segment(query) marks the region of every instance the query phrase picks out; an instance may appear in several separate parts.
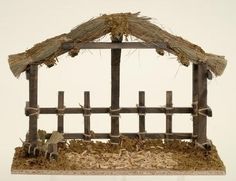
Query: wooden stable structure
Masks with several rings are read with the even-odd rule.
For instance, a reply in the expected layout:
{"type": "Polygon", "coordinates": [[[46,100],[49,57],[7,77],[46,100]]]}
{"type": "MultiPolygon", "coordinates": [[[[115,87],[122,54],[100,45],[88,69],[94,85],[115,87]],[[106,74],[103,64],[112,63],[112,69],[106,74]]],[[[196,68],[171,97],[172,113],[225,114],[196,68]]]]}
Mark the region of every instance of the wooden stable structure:
{"type": "MultiPolygon", "coordinates": [[[[156,49],[162,47],[162,44],[156,44],[156,45],[139,42],[122,43],[121,39],[114,40],[110,43],[102,43],[96,42],[72,44],[68,43],[63,44],[63,49],[67,50],[74,46],[78,46],[82,49],[111,49],[111,107],[90,107],[90,92],[84,92],[84,105],[80,107],[66,107],[64,104],[64,92],[58,92],[58,107],[40,107],[38,104],[38,64],[31,64],[26,71],[27,76],[26,76],[29,81],[29,102],[27,102],[25,110],[26,115],[29,116],[29,142],[33,151],[37,146],[38,114],[56,114],[58,120],[57,131],[63,133],[65,139],[83,139],[87,140],[96,139],[110,139],[112,143],[118,143],[121,135],[122,135],[132,138],[139,138],[143,139],[147,138],[152,139],[191,139],[202,145],[209,144],[207,138],[207,116],[212,116],[211,110],[207,104],[207,80],[212,78],[211,72],[207,69],[207,65],[203,63],[193,64],[192,69],[192,106],[186,107],[172,107],[172,91],[166,91],[166,107],[145,107],[145,91],[139,91],[139,104],[134,107],[120,107],[119,103],[120,87],[120,65],[121,49],[129,48],[130,49],[135,48],[143,49],[152,48],[156,49]],[[155,113],[161,113],[166,115],[166,129],[165,133],[147,133],[145,129],[145,114],[152,114],[155,113]],[[111,133],[92,133],[90,129],[90,118],[91,114],[109,114],[111,118],[111,133]],[[193,131],[188,133],[174,133],[172,130],[172,114],[191,114],[193,118],[193,131]],[[83,114],[84,118],[84,133],[64,133],[64,114],[83,114]],[[134,113],[139,115],[139,130],[135,133],[121,133],[119,129],[119,120],[120,114],[130,114],[134,113]]],[[[50,133],[46,136],[49,137],[50,133]]]]}
{"type": "MultiPolygon", "coordinates": [[[[227,60],[222,56],[206,52],[200,47],[180,37],[171,34],[150,22],[150,18],[144,16],[140,16],[139,13],[117,13],[108,15],[105,14],[81,24],[69,32],[48,39],[33,46],[32,48],[20,53],[10,55],[8,60],[11,71],[15,77],[19,77],[21,73],[26,71],[26,76],[29,81],[29,100],[26,104],[25,112],[29,119],[29,133],[26,141],[29,146],[28,152],[33,154],[37,150],[38,114],[53,114],[57,115],[58,122],[57,131],[63,134],[65,139],[82,139],[86,140],[97,139],[110,139],[113,144],[118,143],[122,134],[131,138],[138,138],[142,139],[149,138],[153,139],[157,138],[166,140],[171,139],[191,139],[197,144],[209,149],[210,143],[207,138],[207,116],[212,116],[212,112],[207,103],[207,79],[212,79],[212,73],[217,76],[222,75],[227,64],[227,60]],[[120,107],[120,65],[121,49],[154,49],[158,54],[162,55],[166,52],[173,54],[182,65],[187,66],[192,62],[192,106],[186,107],[173,107],[172,102],[172,91],[166,91],[166,107],[149,107],[145,106],[145,92],[139,91],[139,105],[132,107],[120,107]],[[44,64],[50,67],[54,66],[59,56],[67,52],[72,57],[76,56],[81,49],[111,49],[111,102],[110,107],[90,107],[90,92],[84,92],[84,105],[80,107],[66,107],[64,104],[64,92],[58,92],[58,105],[54,107],[39,107],[38,102],[38,66],[44,64]],[[166,115],[166,131],[163,133],[147,133],[145,129],[145,114],[161,113],[166,115]],[[111,129],[110,133],[93,133],[90,129],[90,118],[91,114],[109,114],[111,118],[111,129]],[[172,114],[191,114],[193,118],[193,128],[192,132],[186,133],[176,133],[172,131],[172,114]],[[64,133],[64,114],[83,114],[84,118],[84,133],[64,133]],[[120,114],[135,114],[139,114],[139,130],[135,133],[121,133],[119,129],[119,124],[120,114]],[[122,42],[123,37],[127,37],[132,35],[142,41],[140,42],[122,42]],[[110,34],[112,42],[94,42],[107,34],[110,34]]],[[[52,145],[49,152],[53,152],[56,148],[52,145]]],[[[45,136],[49,138],[50,134],[45,136]]]]}

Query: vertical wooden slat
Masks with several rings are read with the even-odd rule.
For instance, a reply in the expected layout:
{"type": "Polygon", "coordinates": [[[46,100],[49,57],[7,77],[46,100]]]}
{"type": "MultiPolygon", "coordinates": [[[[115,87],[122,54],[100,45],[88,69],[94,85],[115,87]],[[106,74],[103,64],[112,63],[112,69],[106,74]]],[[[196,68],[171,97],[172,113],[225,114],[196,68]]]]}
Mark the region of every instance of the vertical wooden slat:
{"type": "Polygon", "coordinates": [[[199,108],[198,115],[198,137],[197,139],[198,143],[203,144],[201,143],[206,143],[207,139],[206,130],[207,132],[207,127],[206,123],[207,119],[207,115],[203,113],[202,115],[201,110],[203,110],[207,108],[207,65],[203,63],[201,63],[199,64],[198,77],[198,86],[199,84],[198,91],[199,95],[198,96],[198,110],[199,108]]]}
{"type": "Polygon", "coordinates": [[[29,141],[33,148],[34,147],[37,145],[37,124],[38,114],[37,116],[38,103],[37,99],[38,95],[38,65],[32,64],[31,66],[30,64],[29,77],[29,104],[30,108],[36,113],[31,113],[29,116],[29,141]]]}
{"type": "MultiPolygon", "coordinates": [[[[199,65],[197,64],[193,64],[192,67],[192,103],[194,110],[195,111],[197,111],[198,103],[198,93],[199,95],[198,90],[199,92],[198,83],[198,73],[199,65]]],[[[197,113],[198,112],[193,112],[193,138],[196,138],[198,134],[198,118],[197,113]]]]}
{"type": "MultiPolygon", "coordinates": [[[[112,49],[111,52],[111,110],[119,110],[119,106],[120,88],[120,65],[121,49],[112,49]]],[[[116,111],[112,111],[114,112],[111,112],[111,141],[113,143],[118,143],[119,141],[119,117],[117,116],[113,116],[112,114],[116,111]]],[[[122,37],[118,38],[114,38],[112,39],[112,43],[121,43],[122,41],[122,37]]]]}
{"type": "Polygon", "coordinates": [[[57,127],[58,132],[63,133],[64,131],[64,110],[63,112],[64,108],[64,91],[59,91],[58,94],[58,119],[57,117],[58,121],[58,129],[57,127]]]}
{"type": "Polygon", "coordinates": [[[84,94],[84,128],[85,140],[89,140],[91,139],[90,136],[90,93],[89,91],[85,91],[84,94]]]}
{"type": "MultiPolygon", "coordinates": [[[[139,133],[142,139],[144,139],[145,135],[145,116],[144,112],[140,112],[142,113],[139,113],[139,133]]],[[[139,91],[139,107],[141,108],[143,107],[144,109],[145,103],[145,92],[143,91],[139,91]]]]}
{"type": "Polygon", "coordinates": [[[172,133],[172,115],[171,110],[173,106],[172,101],[172,91],[166,91],[166,107],[167,111],[166,116],[166,133],[168,134],[172,133]]]}

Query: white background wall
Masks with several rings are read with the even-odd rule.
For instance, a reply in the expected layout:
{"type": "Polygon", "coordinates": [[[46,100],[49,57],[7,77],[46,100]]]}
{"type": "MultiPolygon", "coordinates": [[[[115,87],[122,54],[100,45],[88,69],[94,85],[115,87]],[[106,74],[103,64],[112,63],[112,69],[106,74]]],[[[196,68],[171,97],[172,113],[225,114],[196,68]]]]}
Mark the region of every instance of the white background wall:
{"type": "MultiPolygon", "coordinates": [[[[235,145],[234,141],[235,135],[235,87],[235,62],[236,22],[235,1],[203,0],[196,1],[190,0],[168,0],[164,1],[154,0],[129,0],[125,1],[105,0],[38,1],[28,0],[15,1],[11,0],[6,1],[0,0],[0,87],[0,112],[1,116],[0,147],[0,180],[81,180],[91,180],[95,178],[91,176],[26,176],[10,175],[10,168],[15,147],[22,145],[19,138],[23,138],[28,128],[28,119],[24,115],[25,102],[28,98],[28,84],[23,73],[19,80],[13,76],[8,65],[8,55],[21,52],[31,48],[34,44],[56,35],[66,32],[77,25],[103,13],[130,12],[137,12],[141,10],[141,14],[153,18],[153,22],[170,32],[182,37],[201,46],[205,51],[226,56],[228,63],[225,73],[209,82],[209,104],[213,111],[213,117],[208,120],[208,136],[216,146],[227,168],[227,176],[221,177],[210,176],[206,177],[179,176],[158,178],[162,180],[236,180],[235,145]]],[[[191,67],[187,68],[180,65],[173,55],[158,56],[154,50],[124,50],[122,54],[121,73],[121,106],[135,106],[138,100],[138,90],[146,90],[146,104],[150,106],[159,106],[165,104],[165,90],[173,90],[173,103],[177,106],[191,106],[191,67]]],[[[67,55],[61,55],[59,65],[49,69],[44,66],[39,69],[39,106],[57,106],[57,90],[65,90],[65,106],[76,106],[83,103],[83,91],[91,90],[91,106],[109,106],[110,102],[110,50],[92,50],[90,51],[82,51],[76,58],[71,58],[67,55]]],[[[122,132],[136,132],[138,128],[138,115],[122,115],[120,128],[122,132]]],[[[83,120],[81,115],[70,116],[65,115],[65,131],[75,132],[83,131],[83,120]]],[[[92,129],[96,132],[110,131],[110,120],[108,115],[102,116],[92,115],[92,129]]],[[[191,131],[192,122],[190,115],[182,116],[174,115],[173,131],[191,131]]],[[[147,131],[151,132],[158,131],[164,131],[164,115],[154,116],[147,115],[147,131]]],[[[39,128],[51,131],[56,129],[56,116],[40,116],[39,128]]],[[[157,178],[151,176],[141,177],[132,176],[108,177],[98,176],[97,180],[153,180],[157,178]]]]}

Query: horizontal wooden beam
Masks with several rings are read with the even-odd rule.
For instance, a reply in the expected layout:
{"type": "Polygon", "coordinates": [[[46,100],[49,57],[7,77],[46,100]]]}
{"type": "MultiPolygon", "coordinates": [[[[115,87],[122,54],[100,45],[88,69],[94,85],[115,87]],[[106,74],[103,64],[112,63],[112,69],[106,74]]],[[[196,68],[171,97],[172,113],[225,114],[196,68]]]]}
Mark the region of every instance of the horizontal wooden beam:
{"type": "MultiPolygon", "coordinates": [[[[168,136],[168,138],[171,139],[192,139],[192,133],[169,133],[168,136]]],[[[154,139],[165,139],[167,136],[167,134],[165,133],[146,133],[145,136],[145,138],[154,139]]],[[[66,133],[63,135],[65,139],[84,139],[85,137],[86,136],[82,133],[66,133]]],[[[110,139],[110,133],[95,133],[92,135],[92,139],[110,139]]],[[[137,133],[120,133],[120,135],[125,136],[131,138],[139,138],[139,134],[137,133]]],[[[51,134],[47,134],[46,137],[47,139],[50,138],[51,134]]]]}
{"type": "MultiPolygon", "coordinates": [[[[183,114],[191,113],[193,112],[193,108],[191,107],[173,107],[172,111],[168,109],[168,110],[164,107],[146,107],[142,109],[146,112],[144,113],[164,113],[169,112],[167,113],[183,114]]],[[[91,109],[91,113],[94,114],[110,113],[110,108],[104,107],[94,107],[92,108],[91,109]]],[[[58,108],[48,107],[43,107],[41,108],[40,109],[40,114],[57,114],[58,112],[58,108]]],[[[83,114],[83,108],[65,108],[64,113],[65,114],[83,114]]],[[[119,113],[138,113],[138,108],[136,107],[121,107],[119,113]]],[[[30,114],[29,113],[29,111],[26,107],[26,115],[30,114]]]]}
{"type": "Polygon", "coordinates": [[[62,45],[62,49],[65,50],[70,50],[74,48],[79,49],[166,49],[164,50],[168,49],[166,43],[155,43],[137,42],[129,42],[119,43],[101,42],[88,42],[86,43],[63,43],[62,45]]]}

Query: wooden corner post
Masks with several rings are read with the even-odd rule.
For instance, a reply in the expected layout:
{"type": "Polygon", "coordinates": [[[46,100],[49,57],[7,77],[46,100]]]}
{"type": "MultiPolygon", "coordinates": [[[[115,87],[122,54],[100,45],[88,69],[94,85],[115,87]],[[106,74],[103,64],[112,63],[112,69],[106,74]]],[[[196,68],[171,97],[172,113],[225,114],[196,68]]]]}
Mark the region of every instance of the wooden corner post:
{"type": "MultiPolygon", "coordinates": [[[[111,52],[111,105],[110,109],[111,123],[111,133],[110,138],[112,143],[118,143],[120,134],[119,131],[119,115],[120,109],[119,105],[120,89],[120,65],[121,49],[112,49],[111,52]]],[[[118,37],[112,37],[112,43],[121,43],[122,41],[122,36],[118,37]]]]}
{"type": "Polygon", "coordinates": [[[29,68],[29,72],[28,76],[29,80],[29,108],[28,108],[30,112],[29,113],[29,142],[33,148],[37,146],[37,121],[39,112],[38,101],[38,65],[34,64],[31,64],[29,68]]]}
{"type": "Polygon", "coordinates": [[[208,110],[207,99],[207,74],[208,70],[207,69],[207,65],[204,63],[201,63],[197,64],[193,64],[193,76],[192,74],[193,80],[192,93],[193,93],[192,97],[193,105],[193,139],[195,139],[198,143],[202,144],[207,142],[207,114],[208,110]]]}
{"type": "Polygon", "coordinates": [[[192,67],[192,101],[193,113],[192,112],[193,119],[193,141],[196,141],[198,134],[198,112],[197,114],[198,108],[198,68],[199,68],[198,64],[194,64],[193,62],[192,67]]]}
{"type": "Polygon", "coordinates": [[[208,70],[207,69],[207,65],[204,63],[199,63],[198,72],[198,135],[197,142],[201,144],[208,142],[207,141],[207,112],[208,108],[207,101],[207,74],[208,70]]]}

